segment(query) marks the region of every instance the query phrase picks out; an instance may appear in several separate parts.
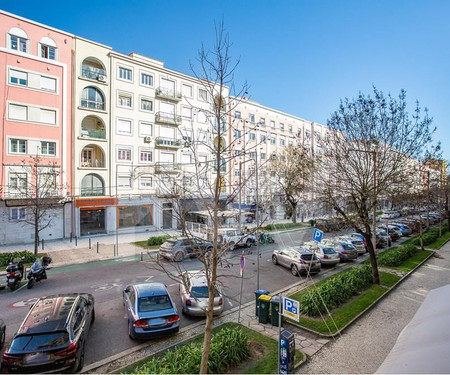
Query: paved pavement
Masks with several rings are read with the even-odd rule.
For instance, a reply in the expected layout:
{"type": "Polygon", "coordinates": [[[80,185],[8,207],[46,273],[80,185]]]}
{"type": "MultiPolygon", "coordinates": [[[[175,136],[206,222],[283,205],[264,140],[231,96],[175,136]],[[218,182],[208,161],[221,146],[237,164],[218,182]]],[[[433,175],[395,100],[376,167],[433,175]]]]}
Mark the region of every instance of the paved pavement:
{"type": "MultiPolygon", "coordinates": [[[[400,332],[413,317],[429,290],[450,283],[450,243],[447,243],[442,249],[395,289],[374,308],[357,321],[338,338],[324,338],[292,326],[285,327],[294,333],[297,348],[307,355],[308,361],[297,370],[302,373],[372,373],[376,371],[393,346],[400,332]]],[[[89,239],[47,241],[44,246],[43,252],[49,253],[53,260],[52,267],[76,263],[82,263],[110,258],[140,255],[142,250],[132,242],[148,239],[151,235],[176,234],[176,230],[168,232],[145,232],[93,237],[89,239]]],[[[167,346],[184,341],[196,334],[203,332],[205,322],[201,322],[181,329],[178,335],[156,343],[144,343],[127,351],[85,367],[82,373],[105,373],[117,370],[133,361],[155,353],[167,346]]],[[[255,314],[255,303],[252,301],[242,306],[240,312],[238,306],[215,319],[215,325],[240,319],[240,323],[274,338],[278,338],[278,328],[270,324],[260,324],[255,314]]],[[[16,245],[17,246],[0,247],[0,252],[28,249],[32,251],[32,246],[16,245]]],[[[273,292],[291,293],[295,291],[296,285],[286,290],[273,292]]]]}

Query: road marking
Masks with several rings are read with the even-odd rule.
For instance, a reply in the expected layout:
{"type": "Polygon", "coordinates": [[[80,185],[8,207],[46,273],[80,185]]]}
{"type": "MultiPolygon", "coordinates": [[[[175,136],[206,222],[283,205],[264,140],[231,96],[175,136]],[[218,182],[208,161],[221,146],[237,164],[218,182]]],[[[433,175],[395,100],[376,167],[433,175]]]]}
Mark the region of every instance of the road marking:
{"type": "Polygon", "coordinates": [[[34,304],[40,297],[34,297],[36,298],[32,298],[25,300],[24,300],[9,304],[8,307],[9,308],[19,308],[28,307],[34,304]]]}
{"type": "Polygon", "coordinates": [[[112,289],[117,287],[121,287],[123,285],[121,284],[120,284],[113,282],[114,283],[98,284],[91,287],[95,291],[104,291],[112,289]]]}

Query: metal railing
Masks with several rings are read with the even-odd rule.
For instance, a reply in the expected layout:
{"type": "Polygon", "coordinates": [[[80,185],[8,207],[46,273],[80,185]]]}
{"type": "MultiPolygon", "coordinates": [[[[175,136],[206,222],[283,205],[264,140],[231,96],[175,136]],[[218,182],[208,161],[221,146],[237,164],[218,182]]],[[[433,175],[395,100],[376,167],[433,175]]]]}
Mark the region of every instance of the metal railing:
{"type": "Polygon", "coordinates": [[[162,87],[158,87],[155,91],[156,96],[158,97],[162,97],[170,100],[174,100],[178,101],[182,99],[182,94],[173,90],[166,88],[162,87]]]}
{"type": "Polygon", "coordinates": [[[155,116],[155,121],[158,122],[163,123],[176,125],[180,125],[182,121],[181,116],[175,114],[162,112],[157,112],[155,116]]]}
{"type": "Polygon", "coordinates": [[[156,146],[167,147],[179,148],[182,147],[182,141],[180,140],[169,138],[161,137],[157,137],[155,140],[155,142],[156,146]]]}
{"type": "Polygon", "coordinates": [[[86,108],[100,110],[104,110],[105,108],[105,104],[104,102],[100,102],[84,99],[82,99],[81,102],[81,107],[86,108]]]}
{"type": "Polygon", "coordinates": [[[85,128],[82,128],[81,131],[81,136],[84,137],[102,139],[106,139],[106,131],[104,130],[97,130],[85,128]]]}
{"type": "Polygon", "coordinates": [[[88,65],[82,65],[81,76],[89,79],[93,79],[97,80],[99,76],[103,76],[106,77],[106,71],[103,69],[92,67],[88,65]]]}

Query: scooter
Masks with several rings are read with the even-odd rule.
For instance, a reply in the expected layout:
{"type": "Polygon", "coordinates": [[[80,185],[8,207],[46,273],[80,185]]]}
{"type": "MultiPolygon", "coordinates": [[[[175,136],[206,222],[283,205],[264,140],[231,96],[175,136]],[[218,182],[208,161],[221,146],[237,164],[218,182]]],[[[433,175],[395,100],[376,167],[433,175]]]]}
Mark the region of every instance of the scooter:
{"type": "Polygon", "coordinates": [[[262,232],[264,233],[260,233],[259,238],[259,243],[262,244],[271,244],[275,243],[274,239],[270,234],[266,233],[262,232]]]}
{"type": "Polygon", "coordinates": [[[35,282],[38,282],[47,278],[46,270],[48,266],[51,262],[52,261],[51,257],[44,256],[42,259],[37,258],[31,267],[27,277],[29,281],[28,280],[27,288],[30,289],[34,286],[35,282]]]}
{"type": "Polygon", "coordinates": [[[7,282],[7,286],[13,291],[19,286],[23,278],[24,274],[24,266],[22,262],[22,259],[18,258],[16,258],[12,260],[14,261],[8,263],[6,270],[7,274],[6,276],[7,282]]]}

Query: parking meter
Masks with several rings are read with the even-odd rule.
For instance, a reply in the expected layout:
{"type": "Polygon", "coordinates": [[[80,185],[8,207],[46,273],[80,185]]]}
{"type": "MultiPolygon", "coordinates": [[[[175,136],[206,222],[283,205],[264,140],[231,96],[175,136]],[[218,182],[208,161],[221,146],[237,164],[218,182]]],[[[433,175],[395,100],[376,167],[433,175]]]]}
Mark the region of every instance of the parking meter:
{"type": "Polygon", "coordinates": [[[284,329],[280,334],[280,340],[279,344],[280,348],[279,352],[280,357],[279,364],[280,362],[279,374],[290,374],[294,372],[295,352],[295,341],[294,334],[284,329]]]}

